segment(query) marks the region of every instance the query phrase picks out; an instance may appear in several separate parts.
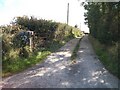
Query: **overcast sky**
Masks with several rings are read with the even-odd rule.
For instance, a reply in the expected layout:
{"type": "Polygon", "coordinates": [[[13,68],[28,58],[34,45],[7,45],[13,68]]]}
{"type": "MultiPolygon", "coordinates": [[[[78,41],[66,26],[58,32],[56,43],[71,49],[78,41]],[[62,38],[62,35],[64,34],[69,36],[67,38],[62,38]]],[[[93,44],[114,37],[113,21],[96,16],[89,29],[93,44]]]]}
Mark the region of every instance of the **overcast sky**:
{"type": "Polygon", "coordinates": [[[51,20],[59,22],[66,23],[67,21],[67,3],[69,3],[69,25],[74,26],[77,24],[80,28],[81,25],[82,30],[87,30],[87,26],[85,25],[84,24],[84,13],[85,11],[83,7],[81,6],[80,5],[81,0],[79,0],[79,3],[78,0],[0,0],[0,25],[8,24],[12,21],[14,17],[19,16],[27,15],[28,16],[33,16],[44,19],[49,20],[51,20]]]}

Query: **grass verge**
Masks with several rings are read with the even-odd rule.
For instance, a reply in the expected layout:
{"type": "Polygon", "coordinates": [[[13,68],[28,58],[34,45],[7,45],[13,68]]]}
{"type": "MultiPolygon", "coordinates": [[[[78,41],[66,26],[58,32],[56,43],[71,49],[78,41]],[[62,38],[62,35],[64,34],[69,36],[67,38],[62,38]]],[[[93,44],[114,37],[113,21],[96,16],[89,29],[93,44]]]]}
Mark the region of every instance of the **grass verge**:
{"type": "Polygon", "coordinates": [[[51,53],[56,51],[61,47],[66,44],[66,41],[67,42],[71,39],[73,38],[68,38],[63,41],[65,42],[60,42],[56,41],[51,42],[46,48],[41,48],[28,58],[15,58],[15,60],[10,60],[9,64],[7,61],[7,65],[6,63],[4,67],[3,65],[2,77],[6,77],[20,72],[30,67],[35,65],[35,64],[43,62],[47,56],[51,54],[51,53]]]}
{"type": "Polygon", "coordinates": [[[89,35],[89,38],[95,51],[99,58],[99,59],[103,64],[107,70],[119,78],[120,78],[120,75],[118,69],[119,69],[119,65],[118,67],[119,64],[118,61],[119,63],[118,58],[118,44],[113,45],[111,46],[107,46],[102,44],[96,39],[89,35]]]}
{"type": "Polygon", "coordinates": [[[80,46],[80,42],[82,38],[80,38],[75,47],[73,51],[71,56],[71,60],[75,60],[77,56],[77,52],[78,52],[80,46]]]}

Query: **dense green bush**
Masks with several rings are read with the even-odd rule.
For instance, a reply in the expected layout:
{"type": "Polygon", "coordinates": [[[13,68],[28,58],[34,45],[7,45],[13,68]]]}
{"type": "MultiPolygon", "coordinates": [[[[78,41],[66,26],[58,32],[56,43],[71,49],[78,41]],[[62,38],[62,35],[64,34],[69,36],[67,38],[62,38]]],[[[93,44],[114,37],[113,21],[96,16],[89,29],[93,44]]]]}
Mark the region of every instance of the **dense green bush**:
{"type": "MultiPolygon", "coordinates": [[[[36,63],[47,56],[50,52],[54,51],[62,45],[64,45],[66,41],[71,40],[69,39],[79,36],[83,35],[79,29],[73,27],[66,24],[59,23],[50,21],[50,20],[37,19],[33,17],[22,16],[24,17],[19,17],[15,18],[15,19],[12,23],[12,25],[4,26],[0,26],[0,29],[2,29],[2,38],[3,36],[2,42],[2,46],[3,46],[2,50],[3,72],[15,72],[25,68],[26,67],[36,63]],[[33,39],[34,45],[33,52],[30,52],[30,49],[29,44],[24,42],[24,37],[19,35],[21,34],[19,33],[29,31],[34,31],[34,34],[33,39]],[[41,52],[41,55],[36,54],[38,53],[36,52],[41,52]],[[31,60],[33,57],[34,61],[31,60]],[[21,67],[19,66],[22,64],[23,64],[21,67]],[[40,58],[39,60],[38,55],[40,58]],[[29,61],[29,65],[28,63],[29,61]]],[[[28,35],[27,37],[29,37],[28,35]]]]}
{"type": "Polygon", "coordinates": [[[3,65],[4,65],[9,62],[10,63],[15,60],[15,59],[19,57],[20,52],[23,50],[21,48],[23,44],[24,43],[20,42],[21,41],[17,38],[15,38],[17,34],[21,31],[23,31],[22,28],[21,30],[19,25],[17,26],[13,26],[15,25],[11,26],[10,25],[8,26],[1,26],[2,32],[2,53],[3,65]],[[16,41],[13,40],[16,39],[16,41]]]}
{"type": "MultiPolygon", "coordinates": [[[[42,38],[46,39],[44,40],[43,40],[45,45],[42,46],[44,46],[48,44],[50,42],[54,40],[59,41],[61,41],[68,37],[75,37],[80,36],[82,35],[79,29],[69,26],[70,25],[60,23],[54,22],[50,20],[48,20],[38,19],[32,16],[33,17],[22,16],[24,17],[16,17],[14,21],[14,24],[17,25],[21,25],[22,29],[27,30],[29,30],[34,31],[36,38],[40,40],[42,38]]],[[[40,42],[36,41],[36,43],[41,43],[41,40],[40,42]]]]}

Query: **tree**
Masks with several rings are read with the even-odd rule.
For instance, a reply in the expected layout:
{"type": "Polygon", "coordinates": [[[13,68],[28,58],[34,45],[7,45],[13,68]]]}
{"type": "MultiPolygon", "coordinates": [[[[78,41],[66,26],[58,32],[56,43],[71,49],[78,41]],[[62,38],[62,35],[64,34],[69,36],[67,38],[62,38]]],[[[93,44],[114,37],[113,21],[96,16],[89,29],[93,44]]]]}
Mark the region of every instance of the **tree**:
{"type": "Polygon", "coordinates": [[[118,41],[118,17],[120,13],[119,9],[120,7],[119,3],[115,2],[108,2],[110,3],[106,2],[89,2],[87,3],[83,3],[84,8],[87,10],[87,11],[84,16],[87,18],[85,18],[86,22],[87,24],[88,22],[88,26],[90,30],[90,34],[94,37],[98,39],[101,43],[108,44],[112,44],[118,41]]]}

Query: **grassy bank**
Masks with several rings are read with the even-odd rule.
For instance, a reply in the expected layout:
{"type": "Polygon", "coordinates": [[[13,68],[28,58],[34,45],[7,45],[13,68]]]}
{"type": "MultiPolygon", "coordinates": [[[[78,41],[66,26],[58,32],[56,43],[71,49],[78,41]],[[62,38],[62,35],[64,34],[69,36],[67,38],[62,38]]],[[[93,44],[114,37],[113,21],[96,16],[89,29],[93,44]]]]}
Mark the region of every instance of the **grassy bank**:
{"type": "Polygon", "coordinates": [[[119,63],[118,56],[118,44],[117,43],[113,45],[107,46],[106,46],[102,44],[96,39],[89,35],[89,38],[95,51],[99,58],[101,62],[102,62],[106,69],[119,78],[120,78],[120,75],[118,69],[119,69],[118,65],[119,65],[118,61],[119,63]]]}

